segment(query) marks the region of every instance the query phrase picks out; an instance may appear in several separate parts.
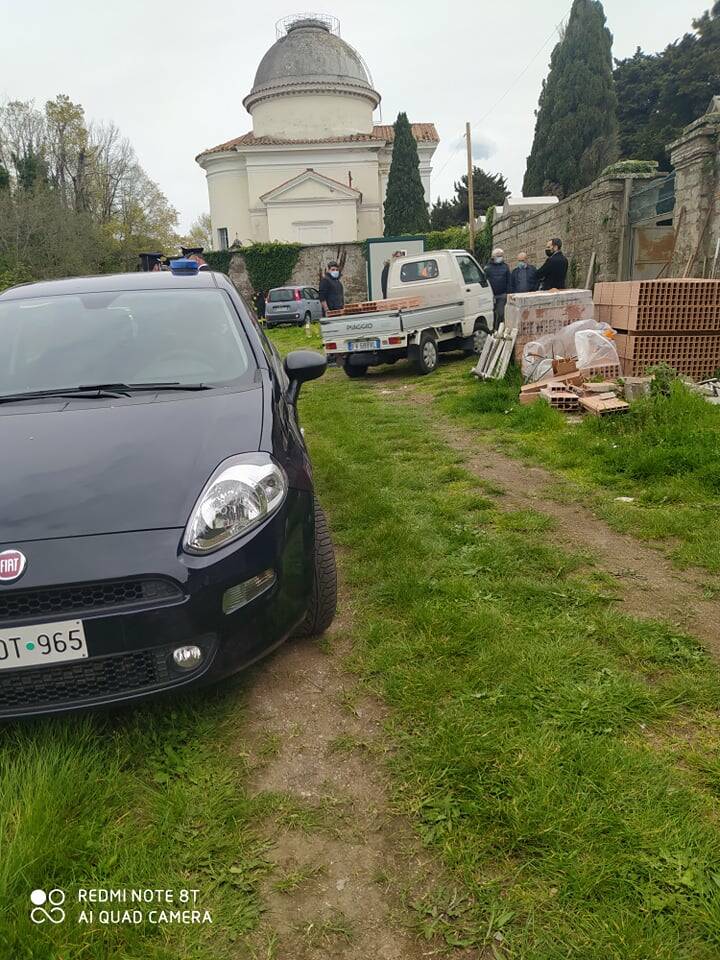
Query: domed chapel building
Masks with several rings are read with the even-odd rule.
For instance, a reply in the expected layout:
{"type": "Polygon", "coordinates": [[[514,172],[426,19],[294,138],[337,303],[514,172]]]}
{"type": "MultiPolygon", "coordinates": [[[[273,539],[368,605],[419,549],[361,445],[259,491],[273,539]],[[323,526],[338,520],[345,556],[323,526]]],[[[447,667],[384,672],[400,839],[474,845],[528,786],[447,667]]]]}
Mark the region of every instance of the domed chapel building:
{"type": "MultiPolygon", "coordinates": [[[[214,248],[223,249],[236,242],[280,241],[313,244],[350,242],[383,235],[383,207],[393,148],[393,126],[374,123],[374,112],[381,101],[360,55],[340,37],[338,20],[324,16],[309,15],[285,19],[278,24],[278,38],[261,60],[252,89],[242,102],[252,118],[252,131],[204,151],[196,159],[207,175],[214,248]]],[[[429,204],[431,161],[440,139],[433,123],[415,123],[411,126],[418,145],[421,176],[429,204]]]]}

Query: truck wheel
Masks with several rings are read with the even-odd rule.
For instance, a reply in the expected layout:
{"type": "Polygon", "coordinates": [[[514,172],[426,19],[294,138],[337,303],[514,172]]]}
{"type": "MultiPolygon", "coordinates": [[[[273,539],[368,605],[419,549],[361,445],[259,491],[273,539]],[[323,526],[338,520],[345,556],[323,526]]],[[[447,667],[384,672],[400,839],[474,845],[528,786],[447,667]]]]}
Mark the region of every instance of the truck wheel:
{"type": "Polygon", "coordinates": [[[476,323],[475,329],[471,337],[466,339],[463,344],[463,351],[466,356],[479,356],[482,352],[485,342],[489,333],[488,329],[481,320],[476,323]]]}
{"type": "Polygon", "coordinates": [[[321,635],[329,628],[335,617],[337,605],[337,578],[335,554],[327,520],[316,496],[314,500],[315,520],[315,539],[313,585],[309,608],[305,619],[296,632],[295,637],[312,637],[321,635]]]}
{"type": "Polygon", "coordinates": [[[351,365],[348,363],[344,363],[344,370],[347,376],[352,379],[363,377],[367,374],[368,367],[364,365],[351,365]]]}
{"type": "Polygon", "coordinates": [[[426,375],[433,372],[438,367],[438,348],[437,343],[433,336],[428,333],[424,333],[421,337],[419,344],[411,346],[408,350],[408,355],[414,367],[422,375],[426,375]]]}

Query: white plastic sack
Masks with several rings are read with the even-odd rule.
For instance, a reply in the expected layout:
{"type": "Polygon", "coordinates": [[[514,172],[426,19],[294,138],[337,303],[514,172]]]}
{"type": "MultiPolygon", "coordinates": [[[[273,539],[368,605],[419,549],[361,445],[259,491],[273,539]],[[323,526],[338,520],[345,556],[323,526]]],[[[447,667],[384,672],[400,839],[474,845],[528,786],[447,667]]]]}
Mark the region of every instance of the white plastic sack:
{"type": "Polygon", "coordinates": [[[552,373],[553,343],[554,336],[546,336],[534,341],[528,342],[523,350],[521,369],[525,382],[533,382],[543,378],[548,372],[552,373]]]}
{"type": "Polygon", "coordinates": [[[574,358],[577,356],[575,339],[578,332],[586,330],[601,330],[607,328],[607,324],[601,324],[592,318],[576,321],[560,330],[555,336],[557,353],[555,357],[574,358]]]}
{"type": "Polygon", "coordinates": [[[575,334],[575,342],[578,368],[582,369],[586,368],[597,367],[615,366],[619,365],[619,356],[615,344],[603,332],[596,330],[581,330],[575,334]]]}

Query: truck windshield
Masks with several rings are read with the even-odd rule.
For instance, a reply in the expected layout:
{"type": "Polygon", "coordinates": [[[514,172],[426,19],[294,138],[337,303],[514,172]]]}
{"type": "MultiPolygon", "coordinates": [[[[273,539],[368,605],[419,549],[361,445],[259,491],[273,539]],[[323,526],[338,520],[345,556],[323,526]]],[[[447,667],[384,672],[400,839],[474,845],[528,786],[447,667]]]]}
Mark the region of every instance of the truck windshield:
{"type": "Polygon", "coordinates": [[[69,388],[85,384],[154,383],[225,385],[252,380],[255,369],[252,352],[229,301],[221,290],[183,290],[119,291],[0,301],[0,395],[69,388]]]}
{"type": "Polygon", "coordinates": [[[292,300],[294,296],[293,290],[285,288],[281,289],[271,290],[269,294],[269,302],[286,302],[292,300]]]}

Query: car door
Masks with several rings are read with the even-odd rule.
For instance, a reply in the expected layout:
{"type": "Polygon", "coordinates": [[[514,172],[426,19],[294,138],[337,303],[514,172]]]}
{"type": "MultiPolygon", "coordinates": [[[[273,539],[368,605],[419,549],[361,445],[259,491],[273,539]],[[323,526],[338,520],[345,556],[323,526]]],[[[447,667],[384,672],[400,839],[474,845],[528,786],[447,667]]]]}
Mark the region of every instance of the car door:
{"type": "Polygon", "coordinates": [[[484,317],[491,328],[493,323],[493,308],[494,302],[492,292],[483,270],[469,254],[458,254],[456,258],[464,286],[464,318],[466,335],[471,334],[477,317],[484,317]]]}

